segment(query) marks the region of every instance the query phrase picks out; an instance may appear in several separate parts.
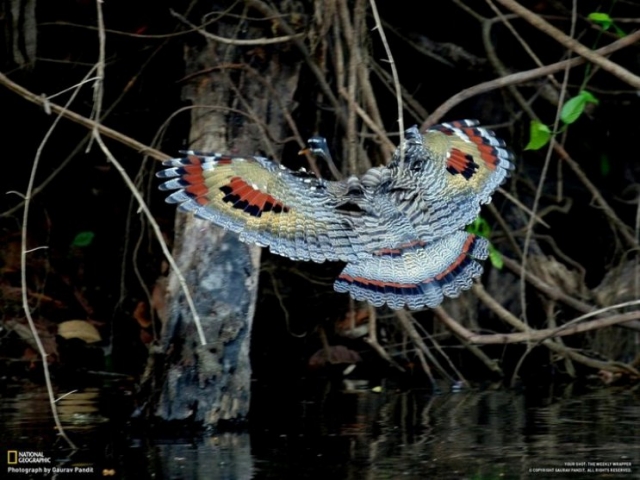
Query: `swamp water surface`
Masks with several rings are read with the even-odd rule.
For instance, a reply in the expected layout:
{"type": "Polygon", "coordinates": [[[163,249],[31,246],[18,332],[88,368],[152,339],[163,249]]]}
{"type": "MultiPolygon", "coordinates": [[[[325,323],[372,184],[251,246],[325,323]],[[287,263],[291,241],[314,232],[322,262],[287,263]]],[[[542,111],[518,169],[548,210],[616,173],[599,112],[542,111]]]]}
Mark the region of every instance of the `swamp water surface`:
{"type": "Polygon", "coordinates": [[[471,391],[433,396],[425,391],[396,392],[391,390],[375,393],[368,389],[344,392],[329,384],[314,387],[313,393],[256,388],[249,433],[225,433],[212,436],[148,435],[130,427],[126,413],[126,390],[113,385],[76,391],[58,402],[62,422],[80,449],[74,453],[54,434],[45,388],[26,383],[0,389],[0,415],[1,479],[28,478],[211,479],[235,480],[252,479],[432,479],[571,478],[640,478],[640,393],[629,389],[615,388],[577,394],[570,389],[541,396],[503,390],[471,391]],[[88,468],[94,473],[22,474],[8,472],[7,451],[42,452],[59,469],[88,468]]]}

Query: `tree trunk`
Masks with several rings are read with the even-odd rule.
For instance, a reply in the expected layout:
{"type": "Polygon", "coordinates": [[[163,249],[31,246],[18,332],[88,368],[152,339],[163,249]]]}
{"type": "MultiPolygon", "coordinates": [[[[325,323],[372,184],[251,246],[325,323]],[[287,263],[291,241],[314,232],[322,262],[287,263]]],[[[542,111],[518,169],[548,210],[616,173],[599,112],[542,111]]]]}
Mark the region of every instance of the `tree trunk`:
{"type": "MultiPolygon", "coordinates": [[[[188,307],[175,275],[170,274],[167,291],[168,307],[162,335],[162,345],[166,356],[162,365],[156,361],[156,367],[162,369],[160,394],[154,415],[164,420],[180,420],[189,419],[209,425],[218,425],[220,421],[238,422],[245,418],[249,410],[251,369],[249,361],[249,343],[256,298],[260,255],[260,248],[240,243],[237,236],[189,215],[178,213],[176,222],[174,256],[185,277],[203,325],[206,345],[201,345],[188,307]]],[[[285,53],[292,60],[287,43],[273,46],[239,46],[223,44],[201,36],[185,52],[187,83],[183,95],[193,103],[192,115],[191,146],[194,150],[231,152],[239,154],[253,154],[260,151],[279,156],[282,142],[277,143],[287,132],[285,118],[289,113],[298,79],[298,65],[286,64],[285,53]]],[[[274,35],[268,30],[252,26],[227,23],[223,19],[215,23],[216,35],[232,39],[242,30],[245,38],[259,38],[274,35]]]]}

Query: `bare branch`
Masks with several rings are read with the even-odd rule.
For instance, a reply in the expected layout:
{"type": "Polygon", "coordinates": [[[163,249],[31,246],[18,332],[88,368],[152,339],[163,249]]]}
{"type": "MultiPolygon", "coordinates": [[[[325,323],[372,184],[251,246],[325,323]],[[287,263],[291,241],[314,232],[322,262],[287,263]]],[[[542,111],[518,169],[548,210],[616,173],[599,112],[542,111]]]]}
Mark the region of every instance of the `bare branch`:
{"type": "Polygon", "coordinates": [[[246,46],[267,45],[288,42],[296,38],[302,38],[303,34],[290,35],[270,38],[248,39],[232,39],[218,36],[204,30],[204,26],[197,26],[192,24],[184,17],[170,8],[170,14],[182,22],[189,26],[192,30],[197,32],[206,38],[223,44],[239,46],[246,46]]]}
{"type": "Polygon", "coordinates": [[[90,129],[97,128],[102,135],[113,139],[141,153],[148,155],[154,159],[163,161],[171,158],[171,157],[132,138],[108,127],[97,123],[90,119],[58,105],[47,101],[46,97],[39,96],[12,81],[0,72],[0,84],[13,91],[25,99],[35,104],[42,106],[48,105],[51,111],[90,129]]]}
{"type": "Polygon", "coordinates": [[[398,114],[398,123],[400,135],[399,141],[400,153],[400,165],[402,166],[404,162],[404,112],[402,96],[402,91],[398,73],[393,56],[384,31],[378,12],[375,0],[370,0],[370,3],[377,29],[385,49],[392,73],[395,90],[398,114]]]}
{"type": "Polygon", "coordinates": [[[66,434],[60,421],[56,404],[56,400],[50,376],[48,365],[47,353],[38,334],[28,301],[28,291],[26,271],[28,227],[29,213],[37,169],[44,148],[67,108],[75,99],[80,90],[80,86],[86,83],[86,79],[93,75],[95,68],[89,71],[84,80],[79,83],[64,107],[60,107],[61,111],[56,117],[38,147],[32,166],[28,184],[24,197],[23,224],[22,222],[20,256],[21,260],[20,269],[22,305],[25,315],[42,361],[43,371],[51,410],[55,425],[59,433],[72,449],[77,450],[76,446],[66,434]]]}
{"type": "MultiPolygon", "coordinates": [[[[568,65],[574,67],[585,63],[585,58],[575,58],[570,60],[566,60],[538,68],[505,76],[475,85],[459,92],[447,100],[436,109],[422,124],[421,129],[426,129],[439,121],[454,107],[463,101],[480,94],[508,86],[522,83],[554,73],[563,70],[568,65]]],[[[637,31],[610,44],[595,51],[598,55],[608,55],[616,51],[636,43],[640,40],[640,31],[637,31]]]]}
{"type": "Polygon", "coordinates": [[[500,4],[517,14],[536,28],[555,39],[557,42],[617,77],[621,80],[640,90],[640,77],[619,65],[607,59],[598,53],[590,49],[564,33],[533,12],[527,9],[514,0],[495,0],[500,4]]]}
{"type": "Polygon", "coordinates": [[[108,149],[97,130],[94,131],[95,138],[98,144],[107,158],[114,166],[121,176],[129,189],[138,202],[140,208],[149,222],[159,243],[164,255],[177,277],[186,300],[193,316],[193,320],[196,327],[201,344],[206,345],[206,339],[201,325],[200,318],[185,280],[167,246],[159,226],[155,220],[144,200],[125,170],[108,149]]]}

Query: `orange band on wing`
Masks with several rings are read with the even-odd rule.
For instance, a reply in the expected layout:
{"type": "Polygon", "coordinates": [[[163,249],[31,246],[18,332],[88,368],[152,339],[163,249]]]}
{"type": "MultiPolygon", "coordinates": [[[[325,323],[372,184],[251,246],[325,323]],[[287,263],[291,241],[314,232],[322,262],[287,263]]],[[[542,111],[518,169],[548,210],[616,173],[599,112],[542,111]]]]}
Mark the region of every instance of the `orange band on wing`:
{"type": "Polygon", "coordinates": [[[239,177],[233,177],[227,185],[220,187],[220,189],[225,195],[222,200],[225,202],[232,203],[234,208],[238,208],[243,210],[253,216],[260,217],[263,212],[286,213],[290,210],[288,207],[271,195],[263,192],[255,188],[239,177]]]}
{"type": "Polygon", "coordinates": [[[190,164],[184,164],[181,168],[183,174],[181,179],[189,184],[183,189],[192,196],[200,205],[205,205],[209,202],[206,197],[208,190],[204,182],[202,166],[202,160],[196,156],[191,155],[186,158],[192,163],[190,164]]]}
{"type": "Polygon", "coordinates": [[[447,170],[453,174],[460,174],[468,180],[477,172],[479,165],[474,160],[473,156],[469,153],[465,153],[456,148],[452,148],[448,159],[447,160],[447,170]]]}
{"type": "Polygon", "coordinates": [[[480,156],[491,170],[495,170],[497,163],[497,153],[495,147],[490,145],[480,144],[475,144],[480,152],[480,156]]]}
{"type": "Polygon", "coordinates": [[[460,266],[468,257],[467,254],[476,240],[476,235],[470,235],[465,242],[463,246],[461,254],[457,257],[455,261],[445,270],[436,276],[434,280],[440,280],[460,266]]]}
{"type": "Polygon", "coordinates": [[[378,280],[363,278],[365,277],[352,277],[346,274],[341,274],[339,278],[346,281],[350,283],[357,283],[363,286],[388,287],[403,289],[411,289],[416,288],[416,284],[407,284],[392,282],[386,282],[378,280]]]}

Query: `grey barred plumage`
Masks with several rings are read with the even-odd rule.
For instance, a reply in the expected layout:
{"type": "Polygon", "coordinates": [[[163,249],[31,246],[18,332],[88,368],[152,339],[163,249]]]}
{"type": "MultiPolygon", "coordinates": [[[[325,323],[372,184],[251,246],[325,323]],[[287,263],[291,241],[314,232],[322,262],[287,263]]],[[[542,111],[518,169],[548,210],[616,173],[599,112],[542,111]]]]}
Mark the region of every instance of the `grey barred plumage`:
{"type": "MultiPolygon", "coordinates": [[[[477,261],[488,257],[488,242],[464,231],[464,227],[477,218],[481,204],[489,202],[492,194],[513,168],[511,154],[493,132],[479,127],[476,121],[465,120],[435,126],[422,134],[415,126],[405,132],[404,159],[398,147],[388,166],[372,168],[359,177],[352,176],[345,180],[329,181],[304,172],[294,172],[265,158],[189,152],[186,157],[165,162],[167,168],[156,175],[168,180],[159,187],[163,190],[177,190],[166,199],[170,203],[178,203],[180,208],[239,234],[240,240],[268,247],[275,253],[295,260],[344,261],[347,265],[335,283],[335,289],[378,306],[386,304],[396,309],[405,305],[413,309],[438,306],[444,297],[454,297],[472,285],[473,279],[482,273],[482,267],[477,261]]],[[[323,148],[323,143],[314,138],[313,149],[323,148]]]]}

